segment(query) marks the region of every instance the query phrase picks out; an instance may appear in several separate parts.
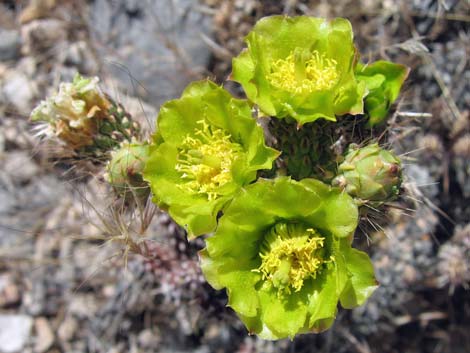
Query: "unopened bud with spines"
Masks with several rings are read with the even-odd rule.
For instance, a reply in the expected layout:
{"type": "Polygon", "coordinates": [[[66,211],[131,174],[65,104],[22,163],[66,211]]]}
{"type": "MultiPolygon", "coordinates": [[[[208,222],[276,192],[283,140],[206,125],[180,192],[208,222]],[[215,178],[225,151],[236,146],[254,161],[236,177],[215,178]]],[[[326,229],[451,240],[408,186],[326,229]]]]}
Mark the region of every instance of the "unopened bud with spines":
{"type": "Polygon", "coordinates": [[[338,174],[333,180],[333,185],[341,187],[350,195],[357,199],[358,203],[364,203],[373,202],[378,204],[396,199],[399,193],[402,180],[402,172],[401,161],[393,152],[383,149],[376,143],[361,148],[354,144],[350,145],[344,160],[338,167],[338,174]]]}
{"type": "Polygon", "coordinates": [[[113,188],[118,196],[120,196],[129,201],[133,200],[140,204],[144,204],[150,192],[149,186],[143,179],[142,173],[149,154],[149,145],[145,143],[122,143],[120,148],[112,152],[110,161],[107,166],[106,178],[113,188]]]}

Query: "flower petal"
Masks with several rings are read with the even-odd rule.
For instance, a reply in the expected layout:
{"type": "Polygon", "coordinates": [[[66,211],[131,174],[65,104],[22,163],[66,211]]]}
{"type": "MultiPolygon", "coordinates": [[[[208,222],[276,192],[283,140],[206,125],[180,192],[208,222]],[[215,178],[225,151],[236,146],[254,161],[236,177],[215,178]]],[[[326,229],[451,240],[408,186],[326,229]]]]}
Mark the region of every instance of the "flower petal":
{"type": "Polygon", "coordinates": [[[374,271],[371,261],[368,255],[366,253],[350,247],[342,249],[344,254],[347,268],[351,275],[350,280],[341,295],[340,299],[342,307],[350,309],[361,305],[370,297],[377,287],[378,284],[375,278],[374,271]]]}

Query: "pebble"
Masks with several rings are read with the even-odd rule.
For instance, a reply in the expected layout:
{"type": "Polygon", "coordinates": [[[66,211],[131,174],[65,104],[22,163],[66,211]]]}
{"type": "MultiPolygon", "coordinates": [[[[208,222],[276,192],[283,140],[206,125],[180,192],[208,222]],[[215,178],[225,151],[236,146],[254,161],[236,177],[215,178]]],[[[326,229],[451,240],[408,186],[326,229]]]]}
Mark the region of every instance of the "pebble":
{"type": "Polygon", "coordinates": [[[0,61],[6,61],[15,59],[19,56],[21,44],[21,38],[20,33],[16,30],[12,30],[0,29],[0,61]]]}
{"type": "Polygon", "coordinates": [[[32,55],[37,54],[44,55],[45,50],[62,43],[66,40],[67,35],[66,30],[66,26],[63,21],[55,19],[42,19],[40,20],[35,20],[23,25],[21,29],[21,36],[23,40],[22,52],[26,55],[32,55]]]}
{"type": "Polygon", "coordinates": [[[15,184],[22,184],[28,182],[39,172],[39,168],[36,163],[33,162],[30,155],[25,151],[18,150],[14,150],[7,154],[3,161],[0,157],[4,170],[12,179],[15,184]]]}
{"type": "Polygon", "coordinates": [[[18,304],[20,302],[21,298],[20,292],[12,277],[6,274],[0,275],[0,307],[7,307],[18,304]]]}
{"type": "Polygon", "coordinates": [[[92,50],[89,46],[85,41],[80,41],[71,43],[65,51],[64,64],[77,68],[79,72],[83,73],[94,74],[98,71],[99,64],[97,62],[92,50]]]}
{"type": "Polygon", "coordinates": [[[96,299],[93,295],[76,294],[71,301],[68,308],[70,313],[75,315],[80,318],[84,318],[91,317],[96,313],[98,309],[98,305],[96,299]]]}
{"type": "Polygon", "coordinates": [[[30,336],[33,320],[31,317],[24,315],[7,315],[0,315],[0,353],[16,353],[22,351],[26,344],[30,336]]]}
{"type": "Polygon", "coordinates": [[[2,91],[7,103],[13,105],[18,111],[20,113],[28,116],[31,110],[31,102],[34,97],[36,91],[34,82],[31,81],[24,73],[17,71],[11,71],[6,74],[6,78],[4,82],[2,91]]]}
{"type": "Polygon", "coordinates": [[[35,353],[42,353],[47,351],[52,345],[55,339],[54,334],[51,328],[47,319],[43,317],[38,317],[35,321],[36,341],[34,347],[35,353]]]}
{"type": "Polygon", "coordinates": [[[60,340],[63,344],[68,342],[74,337],[75,333],[78,329],[78,324],[77,320],[73,317],[71,316],[67,316],[64,321],[63,321],[59,327],[58,332],[58,336],[60,340]]]}
{"type": "Polygon", "coordinates": [[[144,349],[154,349],[158,347],[160,343],[161,339],[157,333],[150,329],[144,329],[138,336],[138,342],[140,347],[144,349]]]}

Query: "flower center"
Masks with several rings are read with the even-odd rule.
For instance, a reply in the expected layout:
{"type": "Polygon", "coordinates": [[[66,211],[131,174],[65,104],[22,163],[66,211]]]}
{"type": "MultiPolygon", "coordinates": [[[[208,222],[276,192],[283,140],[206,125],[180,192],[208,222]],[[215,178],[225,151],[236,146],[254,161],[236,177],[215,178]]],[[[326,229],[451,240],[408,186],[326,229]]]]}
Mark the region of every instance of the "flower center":
{"type": "Polygon", "coordinates": [[[300,291],[306,279],[310,278],[314,279],[321,270],[323,264],[333,261],[324,259],[324,242],[325,238],[321,236],[312,228],[306,228],[300,224],[294,224],[278,223],[268,232],[262,243],[260,256],[262,261],[260,266],[256,271],[261,272],[263,278],[271,281],[273,285],[277,288],[280,295],[284,292],[290,293],[292,288],[295,292],[300,291]]]}
{"type": "Polygon", "coordinates": [[[197,129],[193,135],[187,135],[184,140],[178,156],[177,163],[175,169],[182,174],[181,177],[187,181],[179,186],[189,192],[196,193],[205,194],[209,200],[217,199],[219,188],[232,180],[231,171],[232,165],[242,150],[241,145],[231,141],[231,135],[226,133],[224,130],[209,125],[203,120],[197,122],[202,125],[201,129],[197,129]]]}
{"type": "Polygon", "coordinates": [[[323,54],[319,54],[318,51],[309,52],[300,50],[298,48],[290,53],[286,59],[280,59],[272,63],[271,72],[266,76],[271,85],[289,92],[297,94],[302,94],[311,93],[315,91],[329,90],[335,86],[338,80],[339,74],[336,68],[337,64],[335,60],[327,58],[323,54]]]}

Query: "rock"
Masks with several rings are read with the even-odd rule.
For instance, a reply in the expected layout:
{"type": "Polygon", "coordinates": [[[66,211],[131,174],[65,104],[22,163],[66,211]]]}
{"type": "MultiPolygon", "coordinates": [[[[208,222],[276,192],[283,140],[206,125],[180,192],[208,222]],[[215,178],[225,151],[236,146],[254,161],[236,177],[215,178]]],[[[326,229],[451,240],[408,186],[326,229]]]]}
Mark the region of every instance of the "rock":
{"type": "Polygon", "coordinates": [[[21,34],[23,41],[22,51],[24,55],[40,54],[44,55],[44,51],[50,48],[64,43],[67,36],[66,25],[63,21],[55,19],[43,19],[41,20],[35,20],[22,26],[21,30],[21,34]]]}
{"type": "Polygon", "coordinates": [[[96,59],[92,51],[87,42],[83,41],[77,41],[79,42],[71,43],[68,47],[65,52],[65,59],[64,61],[65,65],[75,66],[81,74],[96,74],[98,70],[98,64],[96,59]]]}
{"type": "Polygon", "coordinates": [[[22,351],[28,340],[33,322],[31,317],[24,315],[0,315],[0,353],[14,353],[22,351]]]}
{"type": "Polygon", "coordinates": [[[40,317],[35,320],[36,341],[34,347],[35,353],[42,353],[47,351],[53,344],[55,339],[54,334],[50,326],[48,321],[44,317],[40,317]]]}
{"type": "Polygon", "coordinates": [[[18,287],[11,276],[5,274],[0,276],[0,307],[7,307],[18,304],[21,300],[21,296],[18,287]]]}
{"type": "Polygon", "coordinates": [[[89,20],[89,29],[93,42],[98,44],[97,48],[105,63],[111,77],[118,78],[127,89],[132,91],[130,95],[139,95],[156,106],[169,99],[177,97],[188,82],[196,79],[207,67],[211,52],[201,37],[202,32],[207,36],[211,30],[211,21],[209,15],[196,10],[197,2],[192,0],[156,1],[96,0],[92,3],[89,20]]]}
{"type": "Polygon", "coordinates": [[[47,17],[56,5],[56,0],[34,0],[29,2],[28,6],[25,7],[21,12],[19,17],[19,21],[23,24],[36,19],[44,17],[47,17]]]}
{"type": "Polygon", "coordinates": [[[98,305],[97,301],[93,295],[87,294],[76,294],[72,299],[70,303],[68,308],[70,313],[75,315],[80,318],[87,318],[91,317],[96,313],[98,309],[98,305]]]}
{"type": "Polygon", "coordinates": [[[5,138],[4,134],[0,133],[0,158],[4,155],[5,147],[5,138]]]}
{"type": "MultiPolygon", "coordinates": [[[[0,247],[9,247],[9,256],[31,256],[34,252],[34,244],[35,240],[32,234],[35,229],[39,229],[46,220],[45,216],[64,196],[66,187],[55,176],[37,176],[33,178],[31,182],[21,187],[15,187],[12,177],[5,173],[4,174],[3,165],[0,169],[0,225],[0,247]]],[[[31,304],[40,305],[37,298],[33,298],[31,304]]],[[[24,292],[23,300],[26,300],[26,294],[32,291],[24,292]]],[[[31,275],[36,278],[37,272],[31,275]]]]}
{"type": "Polygon", "coordinates": [[[77,320],[73,317],[71,316],[67,316],[64,321],[63,321],[59,327],[58,332],[58,336],[60,340],[62,343],[66,343],[70,341],[74,336],[78,328],[78,324],[77,320]]]}
{"type": "Polygon", "coordinates": [[[4,170],[7,173],[11,176],[14,183],[18,185],[28,182],[39,172],[39,168],[32,160],[28,153],[24,151],[18,150],[14,150],[7,154],[5,159],[0,158],[0,162],[2,162],[4,170]]]}
{"type": "Polygon", "coordinates": [[[139,333],[138,338],[139,347],[143,349],[148,350],[152,349],[154,350],[159,347],[159,346],[161,339],[158,333],[150,329],[145,329],[139,333]]]}
{"type": "Polygon", "coordinates": [[[20,113],[28,116],[31,110],[31,102],[35,94],[36,88],[34,83],[23,73],[19,71],[12,71],[7,72],[5,80],[3,85],[2,92],[5,98],[7,104],[13,105],[18,111],[20,113]]]}
{"type": "Polygon", "coordinates": [[[17,58],[20,52],[21,42],[21,36],[17,30],[12,30],[0,29],[0,61],[4,61],[13,60],[17,58]]]}

